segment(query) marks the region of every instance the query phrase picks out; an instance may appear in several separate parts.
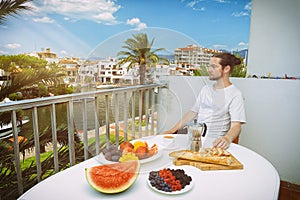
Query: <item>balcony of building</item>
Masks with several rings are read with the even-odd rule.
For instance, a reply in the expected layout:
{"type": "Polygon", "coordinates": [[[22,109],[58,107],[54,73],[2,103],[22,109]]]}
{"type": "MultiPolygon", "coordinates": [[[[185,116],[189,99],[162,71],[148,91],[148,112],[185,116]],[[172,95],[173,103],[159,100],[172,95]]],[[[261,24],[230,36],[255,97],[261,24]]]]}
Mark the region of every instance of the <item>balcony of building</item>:
{"type": "MultiPolygon", "coordinates": [[[[165,76],[160,78],[161,83],[139,86],[131,86],[67,95],[4,103],[0,105],[0,112],[11,111],[13,132],[11,136],[14,140],[12,145],[19,193],[21,194],[28,189],[28,185],[24,184],[24,172],[21,167],[24,158],[33,157],[36,164],[36,174],[32,174],[37,182],[44,180],[45,170],[41,160],[42,151],[41,147],[42,141],[41,137],[43,133],[41,127],[45,125],[41,117],[48,118],[51,132],[50,140],[45,149],[53,154],[52,161],[54,165],[52,170],[54,174],[61,170],[59,153],[61,145],[58,140],[60,132],[58,127],[62,120],[66,120],[68,141],[66,145],[69,152],[67,159],[70,167],[76,165],[80,159],[85,160],[99,154],[110,139],[115,138],[115,142],[151,135],[161,134],[179,120],[193,104],[201,88],[205,85],[213,83],[205,77],[165,76]],[[28,137],[33,140],[33,148],[24,152],[20,151],[23,141],[18,139],[24,132],[20,132],[17,126],[17,113],[21,110],[25,110],[31,121],[26,124],[32,126],[32,135],[28,137]],[[76,137],[80,137],[80,142],[84,147],[81,154],[76,151],[76,137]],[[60,105],[66,106],[65,113],[61,113],[60,105]],[[64,114],[66,119],[61,119],[64,114]]],[[[253,150],[269,160],[279,173],[283,185],[288,188],[295,183],[299,183],[299,168],[298,151],[299,131],[298,122],[300,109],[298,104],[300,83],[298,80],[256,79],[252,78],[232,78],[232,83],[241,89],[244,97],[247,118],[247,122],[242,128],[239,144],[253,150]]]]}

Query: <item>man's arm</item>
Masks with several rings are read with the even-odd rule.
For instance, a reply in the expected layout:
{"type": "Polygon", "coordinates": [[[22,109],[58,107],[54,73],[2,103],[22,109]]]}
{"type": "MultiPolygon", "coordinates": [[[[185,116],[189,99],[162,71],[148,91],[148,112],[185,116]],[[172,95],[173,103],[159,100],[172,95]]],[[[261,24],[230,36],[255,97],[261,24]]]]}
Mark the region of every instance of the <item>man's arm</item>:
{"type": "Polygon", "coordinates": [[[178,130],[182,128],[183,128],[183,126],[194,119],[197,115],[197,113],[192,111],[188,111],[183,117],[180,121],[179,121],[169,130],[163,133],[166,134],[172,134],[176,132],[178,130]]]}
{"type": "Polygon", "coordinates": [[[241,122],[231,122],[231,127],[225,136],[220,137],[215,140],[213,144],[215,146],[213,147],[218,147],[223,149],[227,149],[230,145],[232,141],[240,135],[241,129],[241,122]]]}

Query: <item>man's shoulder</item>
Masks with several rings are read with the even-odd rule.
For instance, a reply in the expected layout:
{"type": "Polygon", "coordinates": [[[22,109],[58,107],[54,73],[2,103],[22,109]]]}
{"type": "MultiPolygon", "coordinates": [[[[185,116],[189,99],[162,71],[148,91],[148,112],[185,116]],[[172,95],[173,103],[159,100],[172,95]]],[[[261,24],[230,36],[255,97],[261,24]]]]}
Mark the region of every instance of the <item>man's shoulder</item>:
{"type": "Polygon", "coordinates": [[[236,86],[232,84],[229,88],[228,88],[230,93],[237,95],[242,95],[242,93],[240,89],[236,86]]]}

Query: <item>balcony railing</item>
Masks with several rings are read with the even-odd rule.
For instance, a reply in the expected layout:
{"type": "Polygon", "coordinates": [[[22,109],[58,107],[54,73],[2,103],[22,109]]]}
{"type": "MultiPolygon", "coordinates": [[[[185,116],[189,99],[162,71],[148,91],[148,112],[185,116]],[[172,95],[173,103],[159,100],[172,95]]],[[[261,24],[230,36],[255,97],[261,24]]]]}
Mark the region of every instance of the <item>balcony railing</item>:
{"type": "Polygon", "coordinates": [[[10,102],[0,104],[0,112],[11,112],[13,146],[15,167],[18,185],[18,191],[21,195],[24,191],[20,158],[20,145],[18,140],[19,132],[17,114],[20,110],[29,112],[31,114],[29,123],[32,125],[34,142],[34,155],[36,163],[37,182],[42,181],[41,152],[40,146],[41,144],[40,139],[41,133],[39,120],[41,115],[50,114],[45,118],[50,118],[50,124],[47,125],[51,127],[54,164],[54,169],[55,173],[59,171],[58,145],[57,134],[58,120],[59,116],[65,114],[57,112],[57,105],[63,105],[66,107],[67,129],[68,133],[69,165],[71,166],[75,165],[76,156],[75,151],[75,133],[81,132],[84,149],[84,160],[88,159],[90,155],[88,140],[89,135],[92,129],[92,134],[95,138],[93,153],[97,155],[101,152],[100,135],[102,134],[106,135],[106,145],[110,142],[109,138],[114,134],[116,143],[120,141],[120,134],[126,140],[156,134],[156,118],[157,112],[156,103],[158,99],[159,90],[168,86],[165,84],[151,84],[147,85],[129,86],[110,89],[106,89],[72,94],[10,102]],[[80,113],[76,114],[75,106],[81,109],[80,113]],[[94,121],[92,127],[88,127],[90,121],[94,121]],[[50,112],[45,112],[44,108],[50,109],[50,112]],[[102,126],[105,132],[100,132],[102,126]],[[103,108],[99,108],[100,101],[103,108]],[[114,132],[112,132],[112,124],[114,127],[114,132]],[[80,115],[80,119],[74,119],[80,115]]]}

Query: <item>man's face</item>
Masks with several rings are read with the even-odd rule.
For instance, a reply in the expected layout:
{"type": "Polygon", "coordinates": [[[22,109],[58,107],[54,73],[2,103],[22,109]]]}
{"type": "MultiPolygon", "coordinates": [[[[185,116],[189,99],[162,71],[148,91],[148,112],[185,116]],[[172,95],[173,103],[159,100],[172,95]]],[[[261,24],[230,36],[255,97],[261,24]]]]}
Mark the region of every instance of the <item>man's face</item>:
{"type": "Polygon", "coordinates": [[[210,64],[208,69],[209,79],[212,80],[218,80],[222,78],[224,73],[224,70],[223,70],[221,65],[219,63],[221,59],[222,58],[212,57],[210,61],[210,64]]]}

